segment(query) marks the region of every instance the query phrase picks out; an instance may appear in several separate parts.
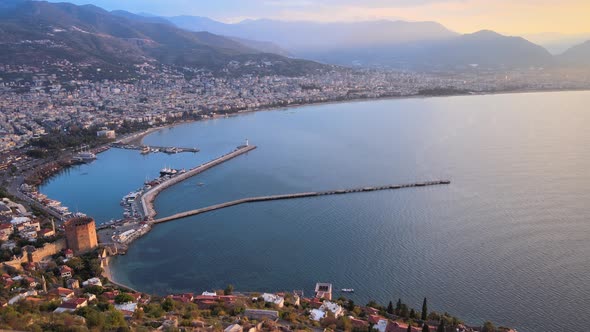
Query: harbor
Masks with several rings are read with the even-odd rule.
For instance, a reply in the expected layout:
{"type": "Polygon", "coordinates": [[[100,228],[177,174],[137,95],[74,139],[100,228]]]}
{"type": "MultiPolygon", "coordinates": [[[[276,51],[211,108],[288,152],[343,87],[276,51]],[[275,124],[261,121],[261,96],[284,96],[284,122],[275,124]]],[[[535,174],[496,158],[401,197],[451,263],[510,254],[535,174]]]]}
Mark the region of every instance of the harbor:
{"type": "Polygon", "coordinates": [[[197,148],[177,147],[152,146],[132,144],[128,144],[120,142],[117,142],[110,145],[114,148],[126,149],[131,150],[136,150],[143,154],[154,153],[164,153],[168,154],[185,153],[196,153],[201,150],[197,148]]]}

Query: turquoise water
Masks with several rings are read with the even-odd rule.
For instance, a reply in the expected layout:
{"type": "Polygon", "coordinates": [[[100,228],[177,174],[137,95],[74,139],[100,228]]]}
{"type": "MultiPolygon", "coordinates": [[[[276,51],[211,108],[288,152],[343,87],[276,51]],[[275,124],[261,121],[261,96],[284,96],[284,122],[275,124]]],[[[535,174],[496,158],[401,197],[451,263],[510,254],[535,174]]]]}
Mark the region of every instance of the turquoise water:
{"type": "Polygon", "coordinates": [[[146,175],[154,177],[162,166],[190,167],[228,151],[247,138],[259,148],[167,190],[155,202],[161,216],[246,196],[344,188],[450,178],[452,185],[260,203],[238,206],[161,225],[132,245],[127,255],[113,259],[112,269],[117,280],[144,291],[162,294],[222,288],[231,283],[239,290],[271,291],[304,289],[309,296],[316,281],[331,281],[336,288],[355,288],[354,300],[365,303],[372,298],[383,303],[400,298],[417,308],[426,295],[433,310],[447,311],[476,324],[488,319],[526,331],[583,331],[590,322],[590,220],[590,174],[588,91],[373,101],[313,106],[270,112],[263,112],[184,125],[155,133],[146,139],[147,144],[197,146],[203,151],[197,154],[139,156],[138,152],[113,150],[101,155],[95,163],[66,172],[49,182],[41,191],[104,220],[120,215],[119,198],[142,183],[146,175]]]}

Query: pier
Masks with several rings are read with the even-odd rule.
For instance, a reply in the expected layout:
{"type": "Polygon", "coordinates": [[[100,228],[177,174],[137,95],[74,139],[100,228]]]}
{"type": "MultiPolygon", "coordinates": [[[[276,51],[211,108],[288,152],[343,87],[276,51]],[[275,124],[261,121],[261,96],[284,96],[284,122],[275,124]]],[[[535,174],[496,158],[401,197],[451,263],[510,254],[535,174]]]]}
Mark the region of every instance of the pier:
{"type": "Polygon", "coordinates": [[[367,187],[338,190],[314,192],[309,192],[289,194],[251,197],[218,204],[202,208],[179,213],[166,217],[154,220],[153,223],[162,223],[184,218],[208,212],[242,204],[249,203],[280,200],[293,199],[311,197],[357,193],[378,191],[430,186],[447,185],[451,183],[450,180],[439,180],[437,181],[430,181],[396,185],[389,185],[373,187],[367,187]]]}
{"type": "Polygon", "coordinates": [[[200,165],[159,184],[142,195],[140,201],[144,216],[151,220],[155,217],[156,212],[153,206],[153,202],[158,194],[165,189],[211,168],[255,149],[256,149],[256,146],[247,144],[239,147],[233,151],[217,158],[213,160],[200,165]]]}

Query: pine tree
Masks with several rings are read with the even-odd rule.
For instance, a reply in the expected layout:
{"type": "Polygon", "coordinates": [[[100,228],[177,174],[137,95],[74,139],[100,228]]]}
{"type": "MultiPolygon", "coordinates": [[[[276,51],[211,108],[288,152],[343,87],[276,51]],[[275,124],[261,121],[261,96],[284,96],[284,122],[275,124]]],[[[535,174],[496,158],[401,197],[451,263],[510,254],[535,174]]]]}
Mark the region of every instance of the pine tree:
{"type": "Polygon", "coordinates": [[[423,303],[422,308],[422,312],[421,319],[424,321],[426,321],[428,316],[427,301],[427,300],[425,297],[423,303]]]}
{"type": "Polygon", "coordinates": [[[441,319],[440,323],[437,329],[437,332],[445,332],[445,329],[444,320],[441,319]]]}
{"type": "Polygon", "coordinates": [[[394,313],[394,309],[393,306],[392,301],[389,301],[389,303],[387,309],[387,313],[392,314],[394,313]]]}
{"type": "Polygon", "coordinates": [[[422,332],[430,332],[429,327],[427,324],[424,324],[422,330],[422,332]]]}
{"type": "Polygon", "coordinates": [[[398,299],[396,306],[395,313],[396,315],[400,315],[401,310],[402,308],[402,304],[401,299],[402,298],[398,299]]]}

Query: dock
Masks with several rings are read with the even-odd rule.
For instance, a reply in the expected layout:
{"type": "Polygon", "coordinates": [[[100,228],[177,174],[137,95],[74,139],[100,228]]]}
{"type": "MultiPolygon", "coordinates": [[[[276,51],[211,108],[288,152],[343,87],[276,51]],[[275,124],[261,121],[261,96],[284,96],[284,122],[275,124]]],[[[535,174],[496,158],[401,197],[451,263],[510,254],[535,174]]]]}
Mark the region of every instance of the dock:
{"type": "Polygon", "coordinates": [[[148,220],[152,220],[156,216],[156,212],[153,206],[153,203],[158,194],[165,189],[203,172],[211,168],[255,149],[256,149],[256,146],[247,144],[238,147],[234,150],[215,159],[188,170],[187,171],[159,184],[151,189],[141,196],[140,202],[144,217],[147,217],[148,220]]]}
{"type": "Polygon", "coordinates": [[[281,200],[334,195],[369,192],[410,188],[431,186],[446,185],[451,184],[450,180],[439,180],[437,181],[431,181],[394,185],[389,185],[373,187],[366,187],[338,190],[311,192],[278,195],[262,196],[245,198],[218,204],[198,209],[192,210],[153,220],[153,224],[163,223],[201,214],[234,206],[249,203],[281,200]]]}

